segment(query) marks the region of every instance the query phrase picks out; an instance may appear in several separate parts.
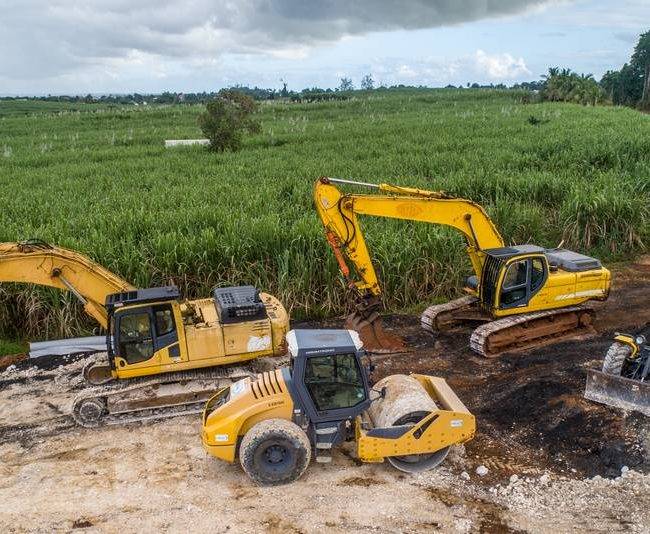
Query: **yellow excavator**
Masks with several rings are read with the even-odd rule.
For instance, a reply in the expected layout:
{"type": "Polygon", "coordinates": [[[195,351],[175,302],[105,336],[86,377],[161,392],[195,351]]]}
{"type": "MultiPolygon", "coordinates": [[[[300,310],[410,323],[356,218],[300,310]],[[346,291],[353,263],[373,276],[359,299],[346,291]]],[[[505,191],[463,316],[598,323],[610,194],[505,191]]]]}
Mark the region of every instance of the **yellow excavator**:
{"type": "Polygon", "coordinates": [[[359,331],[367,350],[378,352],[398,352],[405,349],[403,340],[384,331],[379,314],[381,310],[380,287],[357,215],[366,215],[423,222],[451,227],[464,234],[468,254],[474,273],[466,282],[466,296],[447,303],[428,307],[421,317],[422,327],[431,332],[445,331],[455,326],[482,323],[471,333],[470,344],[472,350],[485,357],[492,357],[506,351],[525,349],[592,330],[593,310],[586,303],[592,300],[606,300],[609,294],[611,274],[598,260],[563,248],[547,249],[531,244],[506,246],[497,229],[483,208],[472,201],[451,196],[445,193],[386,184],[373,184],[323,177],[316,182],[314,189],[315,206],[342,273],[357,296],[355,312],[347,318],[346,327],[359,331]],[[374,188],[385,194],[344,194],[335,184],[345,184],[374,188]],[[348,261],[352,264],[355,275],[351,273],[348,261]]]}
{"type": "Polygon", "coordinates": [[[225,384],[256,373],[259,369],[233,365],[260,358],[286,354],[285,337],[289,324],[288,314],[277,299],[250,286],[216,288],[212,297],[190,301],[181,299],[178,288],[172,286],[138,289],[83,255],[36,240],[0,244],[0,282],[21,282],[47,286],[69,291],[83,304],[84,310],[106,330],[107,358],[101,362],[90,362],[83,370],[84,379],[94,388],[84,390],[73,402],[72,414],[77,423],[89,427],[200,412],[204,401],[225,384]]]}

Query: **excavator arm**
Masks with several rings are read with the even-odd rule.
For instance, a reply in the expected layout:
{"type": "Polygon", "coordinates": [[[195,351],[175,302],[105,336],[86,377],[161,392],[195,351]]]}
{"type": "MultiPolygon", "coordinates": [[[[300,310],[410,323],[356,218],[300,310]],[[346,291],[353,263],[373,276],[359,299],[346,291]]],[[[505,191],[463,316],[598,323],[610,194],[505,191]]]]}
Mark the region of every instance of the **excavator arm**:
{"type": "Polygon", "coordinates": [[[81,254],[62,248],[56,247],[40,241],[33,240],[19,243],[0,243],[0,282],[12,282],[36,284],[71,291],[84,306],[85,311],[99,322],[102,327],[108,328],[108,316],[105,304],[107,295],[136,289],[132,285],[81,254]]]}
{"type": "Polygon", "coordinates": [[[503,246],[503,240],[485,210],[479,205],[469,200],[451,197],[443,193],[383,184],[376,185],[329,178],[321,178],[315,183],[314,194],[316,209],[325,229],[327,239],[333,249],[341,270],[348,281],[362,296],[378,296],[381,291],[357,215],[368,215],[438,224],[452,227],[464,234],[467,244],[467,251],[475,273],[480,281],[485,255],[482,250],[503,246]],[[343,194],[335,183],[345,183],[375,188],[386,195],[343,194]],[[357,277],[353,279],[345,257],[351,262],[357,277]]]}

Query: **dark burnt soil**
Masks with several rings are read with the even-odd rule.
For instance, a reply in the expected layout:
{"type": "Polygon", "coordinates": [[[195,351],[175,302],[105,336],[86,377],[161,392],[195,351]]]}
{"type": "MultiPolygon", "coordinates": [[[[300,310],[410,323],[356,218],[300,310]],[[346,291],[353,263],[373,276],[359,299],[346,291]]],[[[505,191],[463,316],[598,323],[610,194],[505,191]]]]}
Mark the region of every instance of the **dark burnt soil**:
{"type": "Polygon", "coordinates": [[[594,403],[583,398],[587,368],[600,366],[615,331],[634,331],[650,321],[650,284],[647,271],[641,269],[618,278],[609,300],[599,308],[595,334],[586,339],[568,341],[517,354],[506,354],[494,359],[484,359],[472,353],[467,346],[470,330],[462,330],[434,337],[420,329],[418,317],[392,316],[385,320],[388,329],[405,337],[414,351],[406,354],[374,357],[377,366],[373,379],[396,373],[420,372],[444,377],[477,419],[477,436],[465,446],[472,469],[483,463],[491,472],[482,480],[491,483],[515,473],[537,474],[545,470],[571,477],[618,476],[623,465],[644,472],[650,472],[649,446],[650,418],[594,403]]]}

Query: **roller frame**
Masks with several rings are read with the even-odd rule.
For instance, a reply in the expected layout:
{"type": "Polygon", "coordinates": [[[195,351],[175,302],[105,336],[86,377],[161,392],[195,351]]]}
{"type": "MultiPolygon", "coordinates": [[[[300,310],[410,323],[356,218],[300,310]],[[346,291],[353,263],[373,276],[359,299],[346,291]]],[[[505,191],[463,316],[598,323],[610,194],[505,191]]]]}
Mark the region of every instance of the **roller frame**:
{"type": "Polygon", "coordinates": [[[366,430],[362,416],[357,416],[355,422],[355,435],[357,446],[357,456],[363,462],[378,463],[389,457],[432,453],[455,444],[463,443],[473,438],[475,431],[475,418],[442,378],[413,374],[412,376],[418,380],[436,403],[444,408],[432,412],[415,425],[366,430]],[[372,435],[386,433],[385,437],[372,435]]]}

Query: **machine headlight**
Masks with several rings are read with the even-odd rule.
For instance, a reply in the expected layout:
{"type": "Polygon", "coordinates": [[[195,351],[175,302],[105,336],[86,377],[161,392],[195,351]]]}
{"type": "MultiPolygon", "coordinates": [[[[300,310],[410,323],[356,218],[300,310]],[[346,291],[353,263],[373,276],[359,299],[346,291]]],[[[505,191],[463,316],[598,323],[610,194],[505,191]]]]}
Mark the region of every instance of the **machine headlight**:
{"type": "Polygon", "coordinates": [[[637,345],[641,345],[645,344],[646,340],[645,336],[641,335],[640,335],[635,338],[635,342],[637,345]]]}

